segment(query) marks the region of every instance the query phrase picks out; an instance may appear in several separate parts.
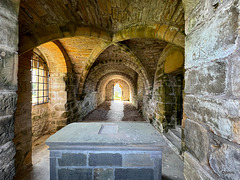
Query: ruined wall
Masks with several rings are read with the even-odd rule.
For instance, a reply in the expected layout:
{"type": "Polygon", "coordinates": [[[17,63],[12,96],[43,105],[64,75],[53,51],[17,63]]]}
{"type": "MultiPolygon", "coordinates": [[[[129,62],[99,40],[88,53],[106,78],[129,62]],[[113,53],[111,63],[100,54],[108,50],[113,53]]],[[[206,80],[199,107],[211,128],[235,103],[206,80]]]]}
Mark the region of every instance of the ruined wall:
{"type": "Polygon", "coordinates": [[[214,1],[202,0],[196,7],[191,4],[186,4],[185,10],[189,13],[186,14],[186,57],[185,66],[186,70],[185,75],[185,92],[184,103],[185,137],[186,151],[184,154],[184,174],[187,180],[194,179],[240,179],[240,162],[239,158],[240,150],[240,118],[239,67],[240,67],[239,58],[239,1],[230,0],[228,1],[214,1]]]}
{"type": "Polygon", "coordinates": [[[11,0],[0,0],[0,20],[1,24],[0,29],[0,179],[12,179],[15,173],[14,159],[15,153],[15,149],[14,144],[12,140],[14,136],[14,113],[16,109],[17,95],[16,93],[17,87],[18,57],[17,53],[18,35],[18,10],[19,2],[11,0]]]}
{"type": "Polygon", "coordinates": [[[104,99],[107,101],[109,101],[113,100],[113,89],[114,85],[118,83],[122,89],[122,99],[120,100],[125,101],[129,101],[130,99],[130,90],[128,85],[125,81],[117,79],[115,79],[111,81],[107,84],[105,89],[106,89],[105,91],[106,95],[105,93],[106,98],[104,99]]]}

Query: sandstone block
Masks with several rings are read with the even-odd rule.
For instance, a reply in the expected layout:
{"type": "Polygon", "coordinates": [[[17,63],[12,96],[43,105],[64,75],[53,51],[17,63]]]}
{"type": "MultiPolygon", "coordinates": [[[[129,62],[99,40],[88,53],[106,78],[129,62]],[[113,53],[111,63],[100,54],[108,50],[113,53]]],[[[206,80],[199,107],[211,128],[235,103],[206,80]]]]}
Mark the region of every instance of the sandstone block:
{"type": "MultiPolygon", "coordinates": [[[[232,53],[237,47],[235,41],[237,37],[238,19],[238,13],[232,5],[231,5],[221,11],[209,21],[205,21],[205,17],[202,17],[204,25],[187,36],[186,41],[186,47],[187,51],[186,52],[185,67],[186,69],[190,68],[194,66],[199,66],[204,63],[208,62],[212,60],[226,57],[232,53]],[[228,36],[225,35],[228,34],[228,36]]],[[[196,16],[196,20],[208,13],[203,13],[200,11],[196,16]]],[[[191,21],[189,26],[197,26],[195,25],[191,25],[191,23],[196,23],[191,21]]],[[[200,22],[195,22],[198,23],[200,22]]]]}
{"type": "Polygon", "coordinates": [[[14,122],[13,117],[6,116],[4,117],[0,117],[0,145],[3,144],[4,144],[9,141],[13,139],[14,135],[14,122]]]}
{"type": "Polygon", "coordinates": [[[4,116],[7,115],[11,115],[15,112],[16,108],[17,94],[15,93],[3,93],[5,94],[0,94],[0,115],[4,116]]]}
{"type": "Polygon", "coordinates": [[[15,167],[14,160],[13,160],[10,162],[4,167],[0,167],[0,179],[6,180],[5,179],[9,180],[7,179],[13,179],[13,178],[15,174],[15,167]]]}
{"type": "MultiPolygon", "coordinates": [[[[231,75],[232,73],[232,80],[231,78],[232,84],[231,82],[232,86],[232,92],[234,96],[239,97],[240,97],[240,78],[239,80],[240,73],[239,68],[240,70],[240,61],[239,57],[236,58],[236,59],[232,61],[233,67],[232,65],[232,70],[231,75]]],[[[239,55],[237,51],[237,55],[238,57],[239,55]]]]}
{"type": "MultiPolygon", "coordinates": [[[[5,17],[5,13],[3,16],[0,12],[0,19],[1,23],[0,32],[0,43],[1,41],[0,47],[10,47],[9,50],[11,49],[11,52],[16,52],[18,47],[18,26],[17,19],[13,18],[12,19],[8,18],[5,17]]],[[[6,14],[11,14],[7,12],[6,10],[6,14]]],[[[16,14],[17,16],[17,13],[16,14]]]]}
{"type": "Polygon", "coordinates": [[[193,121],[187,119],[185,123],[185,129],[184,133],[185,137],[185,141],[187,149],[201,162],[205,162],[207,158],[209,142],[208,133],[207,135],[207,130],[204,128],[199,124],[193,121]]]}
{"type": "Polygon", "coordinates": [[[185,74],[185,92],[191,94],[215,95],[220,95],[226,93],[227,89],[227,64],[224,62],[217,62],[212,65],[207,67],[202,67],[194,69],[187,70],[185,74]]]}
{"type": "Polygon", "coordinates": [[[185,96],[184,101],[184,111],[188,119],[205,123],[207,124],[212,132],[222,137],[238,143],[239,145],[240,143],[239,137],[240,135],[240,128],[239,124],[240,124],[239,120],[240,110],[240,103],[238,100],[228,99],[217,99],[203,98],[191,96],[185,96]]]}
{"type": "MultiPolygon", "coordinates": [[[[6,89],[17,90],[17,80],[18,62],[18,57],[17,53],[14,52],[14,53],[6,51],[3,51],[1,48],[0,51],[0,89],[6,89]]],[[[0,37],[1,37],[1,33],[0,32],[0,37]]],[[[0,43],[1,41],[1,39],[0,38],[0,43]]],[[[3,35],[4,37],[6,36],[4,35],[3,35]]]]}
{"type": "Polygon", "coordinates": [[[210,155],[210,157],[209,159],[210,165],[214,172],[224,179],[240,179],[240,156],[239,158],[240,152],[240,147],[238,146],[233,146],[225,144],[223,144],[219,149],[215,149],[210,155]]]}
{"type": "Polygon", "coordinates": [[[0,146],[0,167],[1,167],[0,169],[3,168],[7,167],[8,165],[13,159],[15,155],[15,150],[14,143],[11,141],[10,141],[5,144],[0,146]]]}

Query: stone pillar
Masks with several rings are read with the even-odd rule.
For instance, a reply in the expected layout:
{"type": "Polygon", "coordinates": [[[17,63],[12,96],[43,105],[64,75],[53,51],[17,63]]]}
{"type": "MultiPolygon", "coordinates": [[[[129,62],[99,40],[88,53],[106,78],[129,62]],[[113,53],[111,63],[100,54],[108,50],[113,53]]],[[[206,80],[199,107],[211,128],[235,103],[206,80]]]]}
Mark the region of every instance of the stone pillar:
{"type": "Polygon", "coordinates": [[[14,133],[15,133],[14,140],[15,145],[16,149],[15,163],[16,169],[16,175],[17,175],[31,166],[32,162],[32,120],[31,116],[32,106],[31,102],[32,98],[31,85],[31,61],[32,51],[30,51],[20,56],[19,55],[18,77],[18,88],[17,93],[18,97],[17,104],[17,109],[15,114],[14,133]]]}
{"type": "Polygon", "coordinates": [[[7,0],[0,0],[0,23],[1,21],[0,30],[0,179],[12,179],[15,173],[14,159],[15,153],[15,149],[14,144],[12,140],[14,136],[14,113],[16,109],[16,104],[17,96],[16,92],[17,88],[17,81],[18,59],[17,51],[18,41],[18,15],[19,1],[7,0]]]}
{"type": "Polygon", "coordinates": [[[186,51],[185,70],[185,90],[184,105],[185,137],[186,151],[184,155],[184,174],[187,180],[194,179],[240,179],[240,162],[239,158],[240,150],[240,91],[239,73],[240,61],[238,32],[239,26],[239,1],[230,0],[224,1],[218,1],[208,0],[196,1],[184,0],[185,5],[186,31],[186,51]]]}

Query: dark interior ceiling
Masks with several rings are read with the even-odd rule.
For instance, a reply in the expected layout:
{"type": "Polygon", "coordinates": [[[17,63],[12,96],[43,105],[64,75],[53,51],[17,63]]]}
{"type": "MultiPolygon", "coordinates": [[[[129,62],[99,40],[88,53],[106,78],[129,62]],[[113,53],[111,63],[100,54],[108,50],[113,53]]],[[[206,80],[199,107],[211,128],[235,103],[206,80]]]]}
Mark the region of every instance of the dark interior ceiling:
{"type": "Polygon", "coordinates": [[[97,27],[113,33],[125,28],[132,26],[148,24],[148,25],[157,24],[167,24],[184,30],[184,12],[181,0],[130,0],[21,0],[19,20],[20,24],[20,35],[26,33],[30,30],[31,32],[36,34],[43,30],[46,31],[50,29],[64,28],[66,26],[80,26],[80,25],[97,27]]]}

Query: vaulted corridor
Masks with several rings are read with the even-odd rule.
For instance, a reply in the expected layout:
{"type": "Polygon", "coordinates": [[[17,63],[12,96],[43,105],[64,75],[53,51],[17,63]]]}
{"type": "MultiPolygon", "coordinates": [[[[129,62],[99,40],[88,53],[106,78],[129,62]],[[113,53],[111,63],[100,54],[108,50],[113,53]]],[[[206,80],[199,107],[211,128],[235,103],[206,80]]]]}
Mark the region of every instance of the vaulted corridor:
{"type": "MultiPolygon", "coordinates": [[[[59,132],[66,127],[78,126],[82,122],[94,123],[99,129],[99,121],[118,123],[130,121],[134,123],[145,123],[148,128],[156,130],[183,160],[184,164],[183,173],[186,180],[199,179],[240,179],[240,79],[239,62],[240,40],[239,24],[240,14],[240,0],[19,0],[0,0],[0,180],[10,180],[33,166],[34,146],[42,138],[59,132]]],[[[143,137],[151,140],[151,133],[143,137]]],[[[174,169],[174,164],[172,160],[169,166],[174,169]]],[[[73,174],[79,171],[73,168],[73,174]]],[[[158,162],[159,158],[151,158],[158,162]]],[[[151,141],[153,147],[157,144],[151,141]]]]}

